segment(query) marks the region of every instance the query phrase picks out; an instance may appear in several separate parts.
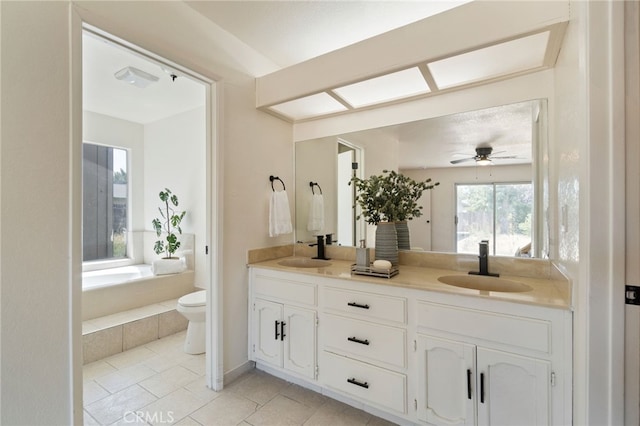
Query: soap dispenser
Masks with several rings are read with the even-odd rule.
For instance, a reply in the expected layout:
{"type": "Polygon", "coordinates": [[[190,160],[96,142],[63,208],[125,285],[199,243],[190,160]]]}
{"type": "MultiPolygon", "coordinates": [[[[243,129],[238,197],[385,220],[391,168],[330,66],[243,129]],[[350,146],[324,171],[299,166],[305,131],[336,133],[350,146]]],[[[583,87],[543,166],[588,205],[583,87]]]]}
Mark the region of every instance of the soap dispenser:
{"type": "Polygon", "coordinates": [[[356,265],[362,267],[369,267],[370,265],[369,249],[366,247],[366,243],[363,238],[360,242],[360,247],[356,247],[356,265]]]}

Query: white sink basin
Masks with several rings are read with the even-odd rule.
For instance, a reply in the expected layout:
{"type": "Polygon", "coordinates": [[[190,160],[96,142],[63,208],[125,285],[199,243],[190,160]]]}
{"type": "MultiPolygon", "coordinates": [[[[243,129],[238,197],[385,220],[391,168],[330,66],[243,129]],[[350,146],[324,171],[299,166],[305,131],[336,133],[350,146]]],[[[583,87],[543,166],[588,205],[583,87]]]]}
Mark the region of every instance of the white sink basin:
{"type": "Polygon", "coordinates": [[[438,281],[450,285],[464,288],[480,290],[481,291],[505,292],[526,292],[532,290],[532,287],[524,283],[507,279],[497,277],[474,275],[446,275],[438,278],[438,281]]]}
{"type": "Polygon", "coordinates": [[[328,260],[305,258],[294,258],[290,259],[286,259],[278,262],[279,265],[288,267],[301,268],[316,268],[330,266],[332,262],[326,261],[328,260]]]}

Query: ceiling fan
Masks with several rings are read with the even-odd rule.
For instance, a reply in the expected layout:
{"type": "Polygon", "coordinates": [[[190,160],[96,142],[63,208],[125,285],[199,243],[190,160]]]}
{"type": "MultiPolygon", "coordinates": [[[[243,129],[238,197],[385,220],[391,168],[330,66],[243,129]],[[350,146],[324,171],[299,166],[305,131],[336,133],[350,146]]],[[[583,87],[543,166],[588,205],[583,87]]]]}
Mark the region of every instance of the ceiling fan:
{"type": "MultiPolygon", "coordinates": [[[[499,159],[511,159],[518,158],[515,156],[492,156],[493,147],[478,147],[474,150],[476,151],[476,155],[471,157],[455,160],[450,161],[451,164],[456,164],[464,162],[469,161],[475,160],[477,165],[487,165],[492,164],[492,160],[499,159]]],[[[504,152],[505,151],[500,151],[496,153],[504,152]]]]}

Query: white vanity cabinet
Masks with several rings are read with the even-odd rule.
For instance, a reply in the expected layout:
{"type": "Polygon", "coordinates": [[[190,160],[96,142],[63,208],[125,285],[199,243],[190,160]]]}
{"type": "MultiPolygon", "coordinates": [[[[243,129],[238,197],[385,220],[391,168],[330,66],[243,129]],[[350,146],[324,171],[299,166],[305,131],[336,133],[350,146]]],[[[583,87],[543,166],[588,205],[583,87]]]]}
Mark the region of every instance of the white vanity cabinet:
{"type": "Polygon", "coordinates": [[[400,424],[431,425],[561,425],[572,423],[572,315],[570,310],[525,303],[517,303],[485,297],[403,287],[374,277],[370,283],[361,278],[351,280],[341,276],[326,276],[252,267],[250,275],[250,314],[249,357],[261,368],[400,424]]]}
{"type": "Polygon", "coordinates": [[[550,362],[479,347],[461,342],[450,341],[427,336],[419,336],[417,345],[420,359],[419,365],[418,415],[419,419],[435,425],[551,425],[549,407],[550,385],[550,362]]]}
{"type": "Polygon", "coordinates": [[[419,300],[417,304],[417,416],[419,420],[436,425],[538,425],[570,424],[570,364],[568,356],[571,352],[566,341],[570,317],[566,311],[538,307],[501,304],[500,310],[481,310],[419,300]]]}
{"type": "Polygon", "coordinates": [[[254,270],[252,274],[252,298],[250,307],[251,325],[250,359],[311,379],[316,379],[317,361],[317,313],[315,308],[317,291],[316,285],[281,276],[270,271],[254,270]]]}

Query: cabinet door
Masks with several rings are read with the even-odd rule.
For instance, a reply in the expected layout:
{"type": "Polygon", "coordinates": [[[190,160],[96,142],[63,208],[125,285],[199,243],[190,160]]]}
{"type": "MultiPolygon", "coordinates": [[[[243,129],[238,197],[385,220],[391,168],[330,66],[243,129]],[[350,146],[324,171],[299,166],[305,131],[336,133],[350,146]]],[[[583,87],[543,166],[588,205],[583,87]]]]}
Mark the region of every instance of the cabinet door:
{"type": "Polygon", "coordinates": [[[488,349],[477,347],[478,412],[478,425],[547,425],[551,424],[549,405],[550,391],[550,366],[549,362],[488,349]]]}
{"type": "Polygon", "coordinates": [[[280,304],[256,298],[254,304],[254,325],[253,323],[254,353],[255,359],[269,363],[275,366],[282,367],[283,363],[283,345],[281,335],[283,312],[283,306],[280,304]]]}
{"type": "Polygon", "coordinates": [[[316,312],[311,310],[296,308],[285,305],[284,310],[285,325],[283,326],[284,340],[285,341],[284,368],[293,371],[310,378],[315,379],[316,368],[316,312]]]}
{"type": "Polygon", "coordinates": [[[418,418],[435,425],[473,425],[475,421],[475,374],[474,345],[426,336],[419,336],[417,341],[418,359],[418,418]]]}

